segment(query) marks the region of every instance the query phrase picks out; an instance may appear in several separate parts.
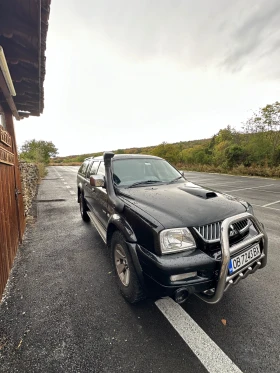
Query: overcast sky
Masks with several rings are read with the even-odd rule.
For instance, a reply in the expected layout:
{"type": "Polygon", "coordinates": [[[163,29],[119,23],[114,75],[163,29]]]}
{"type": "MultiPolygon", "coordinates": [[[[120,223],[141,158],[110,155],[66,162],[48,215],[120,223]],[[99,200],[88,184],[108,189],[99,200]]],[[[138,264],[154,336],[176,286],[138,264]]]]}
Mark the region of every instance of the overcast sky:
{"type": "Polygon", "coordinates": [[[237,0],[233,1],[217,0],[73,0],[52,0],[47,46],[47,71],[45,83],[45,109],[43,115],[16,122],[16,128],[18,145],[31,139],[52,141],[59,150],[60,155],[78,154],[123,148],[156,145],[164,141],[171,142],[183,141],[210,137],[229,124],[239,129],[254,110],[280,99],[280,0],[237,0]]]}

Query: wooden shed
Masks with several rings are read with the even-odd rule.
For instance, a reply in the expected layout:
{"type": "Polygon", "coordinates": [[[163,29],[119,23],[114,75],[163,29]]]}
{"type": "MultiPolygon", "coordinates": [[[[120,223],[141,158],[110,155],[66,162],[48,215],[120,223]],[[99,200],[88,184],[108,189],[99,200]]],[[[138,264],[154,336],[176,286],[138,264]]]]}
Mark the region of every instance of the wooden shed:
{"type": "Polygon", "coordinates": [[[46,70],[46,60],[45,53],[51,0],[0,0],[0,125],[0,299],[4,290],[17,250],[25,229],[25,221],[19,169],[18,164],[16,138],[14,129],[13,118],[20,120],[29,116],[39,116],[44,110],[44,82],[46,70]]]}

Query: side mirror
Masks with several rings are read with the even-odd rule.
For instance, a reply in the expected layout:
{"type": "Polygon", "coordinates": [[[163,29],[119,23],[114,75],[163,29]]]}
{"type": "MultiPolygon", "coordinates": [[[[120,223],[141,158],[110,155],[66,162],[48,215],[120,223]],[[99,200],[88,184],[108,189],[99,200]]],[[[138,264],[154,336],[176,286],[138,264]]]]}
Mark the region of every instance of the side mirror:
{"type": "Polygon", "coordinates": [[[181,171],[179,171],[184,178],[185,178],[185,172],[180,170],[181,171]]]}
{"type": "Polygon", "coordinates": [[[93,175],[95,176],[90,176],[90,185],[93,187],[104,187],[104,176],[102,175],[93,175]]]}

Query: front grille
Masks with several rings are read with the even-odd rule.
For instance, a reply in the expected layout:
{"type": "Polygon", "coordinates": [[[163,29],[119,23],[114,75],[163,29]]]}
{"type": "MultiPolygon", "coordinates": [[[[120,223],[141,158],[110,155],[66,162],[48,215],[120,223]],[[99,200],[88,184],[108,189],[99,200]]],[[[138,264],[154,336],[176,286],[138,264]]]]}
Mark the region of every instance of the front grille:
{"type": "MultiPolygon", "coordinates": [[[[197,232],[205,241],[210,242],[216,242],[220,241],[220,230],[222,222],[218,222],[214,223],[202,226],[194,227],[197,232]]],[[[241,233],[245,232],[248,229],[250,220],[246,219],[245,219],[231,225],[230,228],[232,230],[234,234],[241,233]]]]}
{"type": "Polygon", "coordinates": [[[249,226],[250,220],[246,219],[245,219],[243,220],[242,220],[233,224],[234,229],[235,229],[239,232],[241,233],[245,231],[249,226]]]}
{"type": "Polygon", "coordinates": [[[207,241],[219,241],[220,239],[220,232],[221,222],[218,222],[198,227],[195,227],[196,230],[203,239],[207,241]]]}

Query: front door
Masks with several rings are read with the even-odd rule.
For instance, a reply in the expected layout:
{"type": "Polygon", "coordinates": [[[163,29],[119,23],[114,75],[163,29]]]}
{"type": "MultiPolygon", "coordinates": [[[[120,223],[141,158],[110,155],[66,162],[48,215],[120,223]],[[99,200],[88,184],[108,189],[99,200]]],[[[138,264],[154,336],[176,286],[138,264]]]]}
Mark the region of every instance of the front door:
{"type": "MultiPolygon", "coordinates": [[[[97,217],[104,227],[105,228],[106,228],[108,223],[107,208],[108,199],[107,192],[106,188],[102,187],[93,187],[94,191],[93,196],[93,201],[94,211],[97,217]]],[[[105,179],[105,173],[104,162],[100,162],[100,165],[97,171],[97,175],[102,175],[105,179]]]]}
{"type": "MultiPolygon", "coordinates": [[[[107,193],[106,188],[100,187],[95,187],[90,185],[90,177],[99,174],[99,169],[101,175],[105,177],[105,169],[103,173],[104,165],[99,168],[100,161],[95,161],[89,166],[86,177],[87,181],[84,188],[85,198],[89,206],[90,210],[106,229],[108,219],[107,218],[107,193]]],[[[102,165],[105,162],[101,162],[102,165]]]]}
{"type": "Polygon", "coordinates": [[[93,161],[89,166],[86,173],[85,178],[86,180],[84,184],[84,196],[91,211],[95,210],[94,209],[93,197],[94,191],[93,187],[90,184],[90,176],[92,176],[96,175],[98,167],[100,162],[98,161],[93,161]]]}

